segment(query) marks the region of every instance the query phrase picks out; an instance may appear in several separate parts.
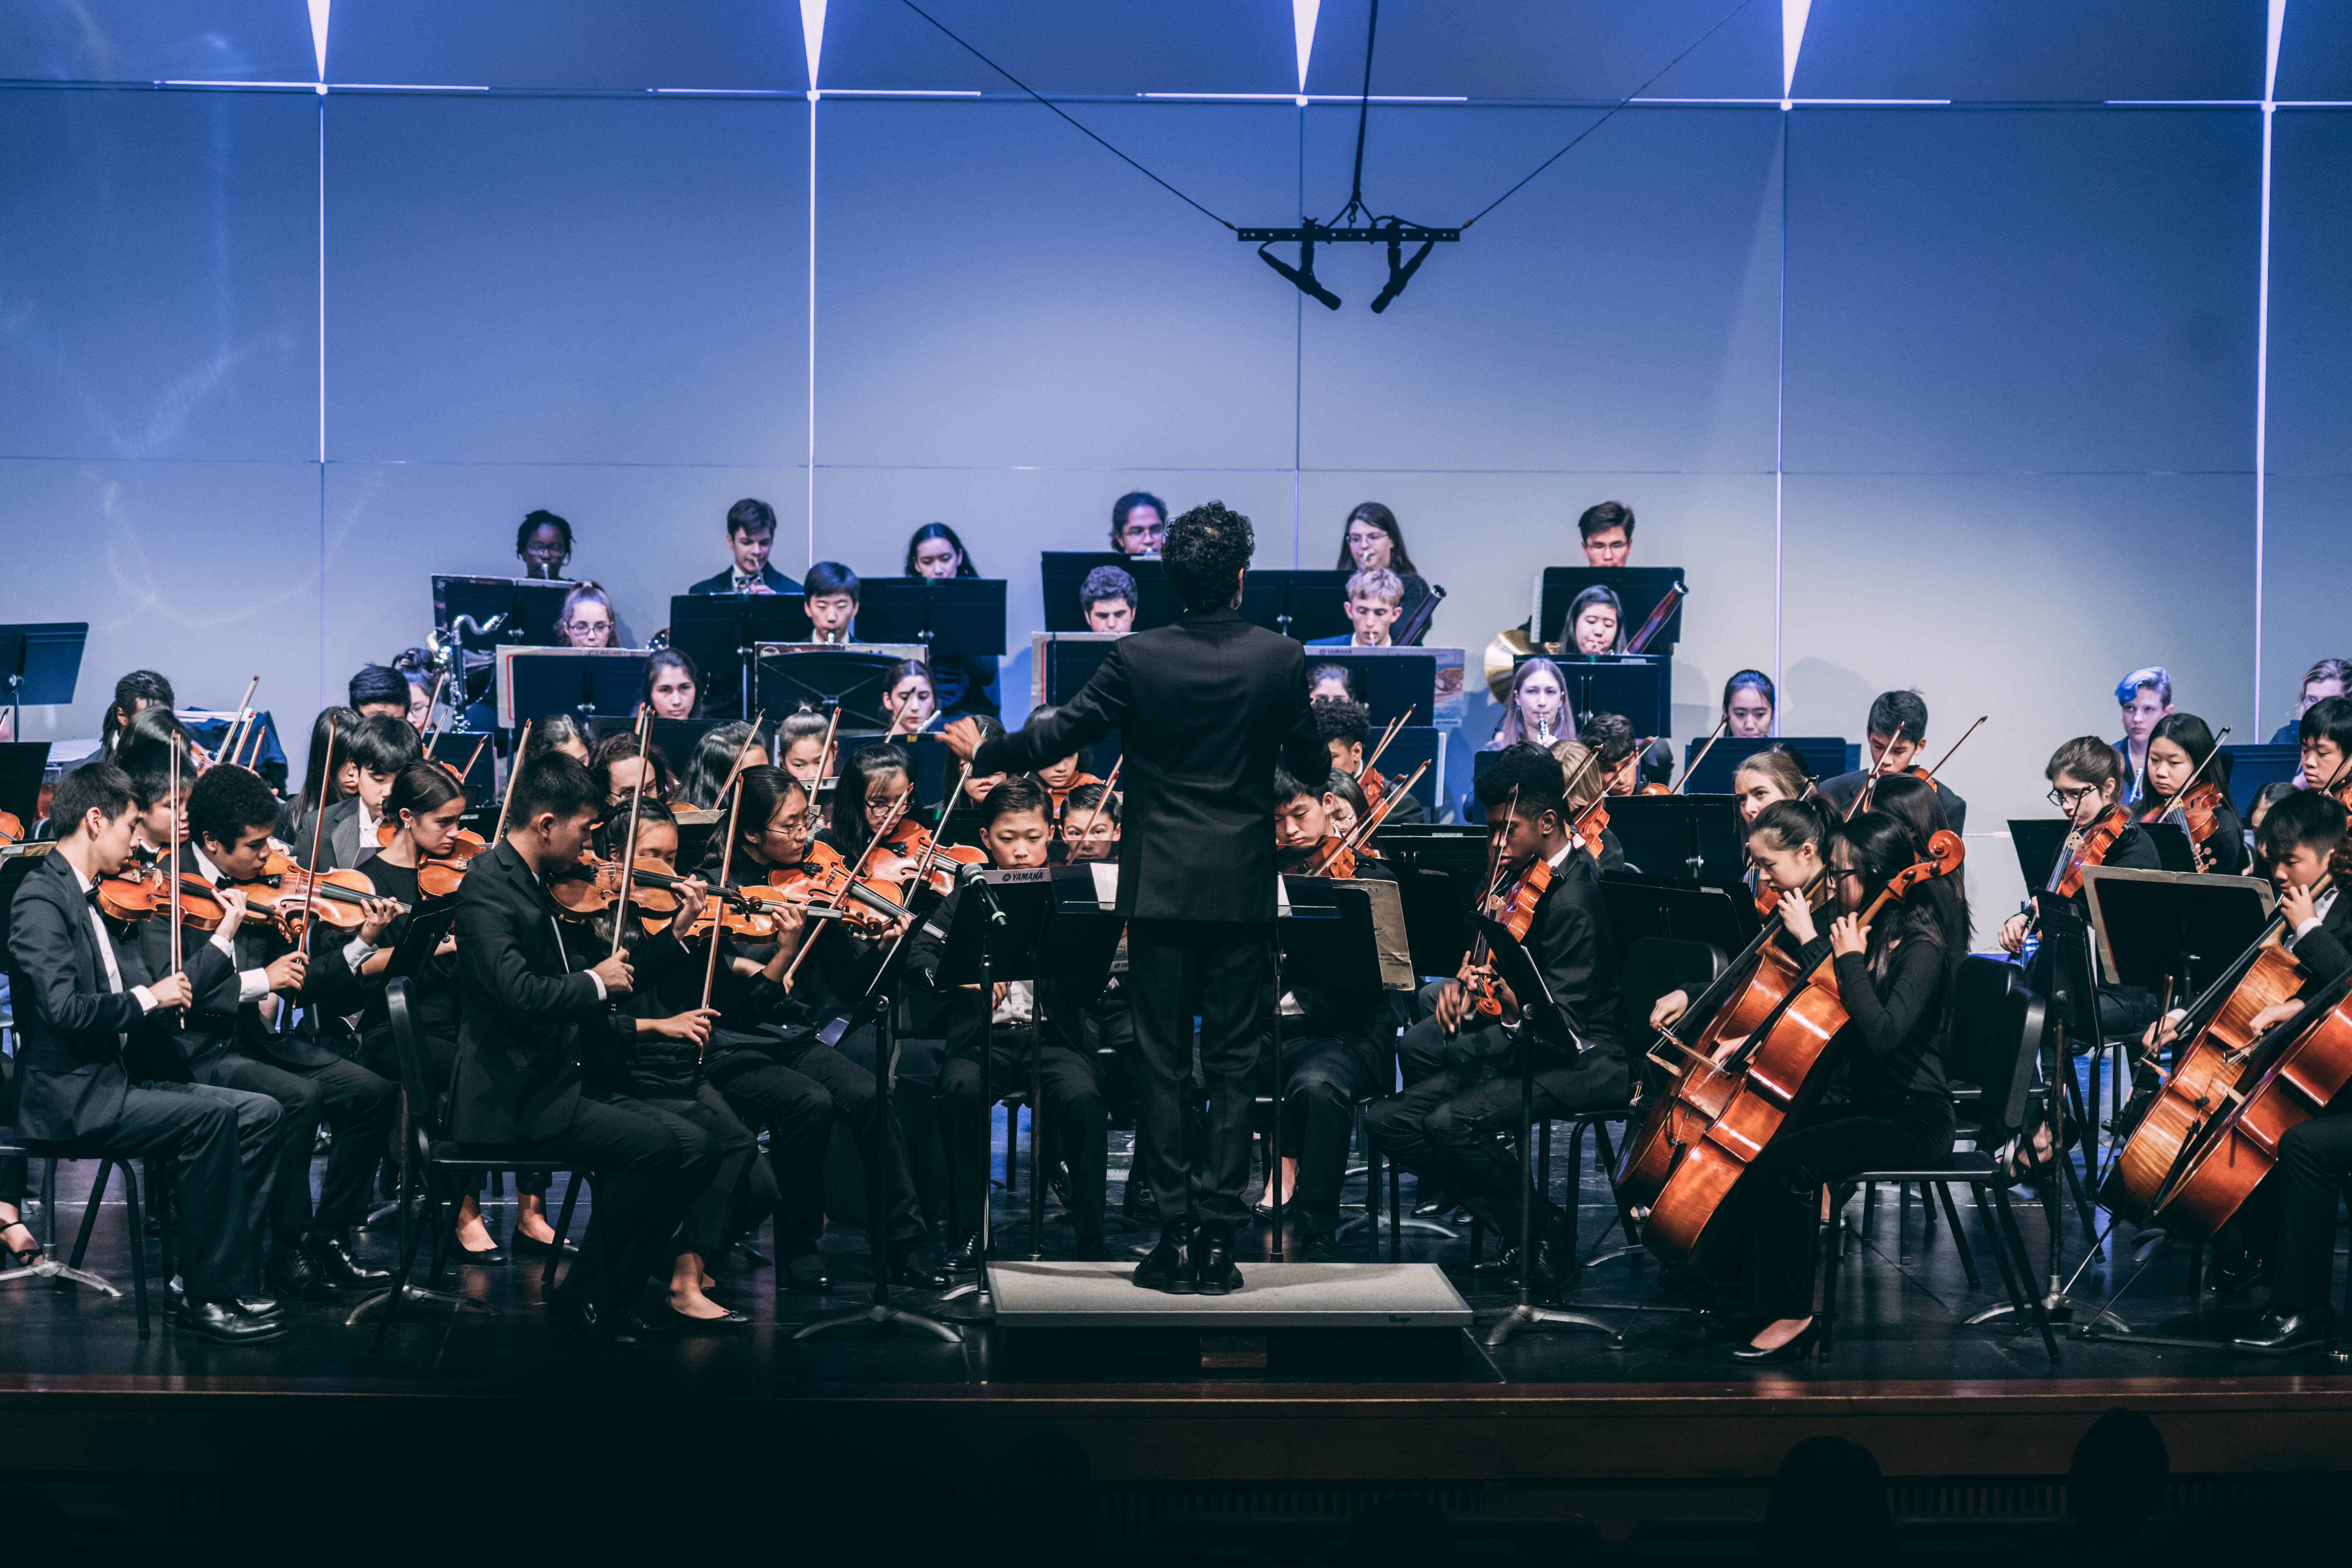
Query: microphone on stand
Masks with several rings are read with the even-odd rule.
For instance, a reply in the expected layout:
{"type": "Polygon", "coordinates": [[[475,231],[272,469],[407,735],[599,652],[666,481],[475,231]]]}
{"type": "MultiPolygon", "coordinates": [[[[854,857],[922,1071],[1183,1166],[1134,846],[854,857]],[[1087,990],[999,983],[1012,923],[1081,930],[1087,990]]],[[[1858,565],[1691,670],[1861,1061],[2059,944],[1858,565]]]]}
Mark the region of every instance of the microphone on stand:
{"type": "Polygon", "coordinates": [[[1006,923],[1007,918],[986,879],[986,868],[976,865],[966,866],[962,873],[966,884],[977,889],[986,910],[992,925],[1002,927],[1006,923]]]}

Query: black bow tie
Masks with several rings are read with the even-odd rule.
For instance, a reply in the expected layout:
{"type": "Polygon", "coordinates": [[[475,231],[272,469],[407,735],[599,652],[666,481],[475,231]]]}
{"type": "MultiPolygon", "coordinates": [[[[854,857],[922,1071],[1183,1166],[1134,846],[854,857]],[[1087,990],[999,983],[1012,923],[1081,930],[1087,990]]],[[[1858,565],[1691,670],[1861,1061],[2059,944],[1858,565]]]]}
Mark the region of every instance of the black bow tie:
{"type": "Polygon", "coordinates": [[[92,909],[100,908],[100,891],[97,884],[93,883],[89,888],[86,889],[84,895],[86,901],[92,909]]]}

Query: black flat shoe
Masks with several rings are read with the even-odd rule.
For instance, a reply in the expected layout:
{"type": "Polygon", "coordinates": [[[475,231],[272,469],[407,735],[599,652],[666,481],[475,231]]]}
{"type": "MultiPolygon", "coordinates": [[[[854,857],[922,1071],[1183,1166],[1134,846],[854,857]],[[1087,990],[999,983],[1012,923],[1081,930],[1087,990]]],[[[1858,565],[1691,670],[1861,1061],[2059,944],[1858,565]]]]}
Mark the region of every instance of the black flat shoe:
{"type": "Polygon", "coordinates": [[[666,1305],[661,1310],[661,1321],[674,1333],[713,1332],[727,1332],[750,1328],[753,1320],[746,1314],[731,1310],[724,1310],[720,1316],[713,1318],[699,1318],[682,1313],[666,1305]]]}
{"type": "Polygon", "coordinates": [[[2246,1332],[2231,1341],[2233,1348],[2244,1352],[2265,1355],[2287,1355],[2334,1345],[2337,1324],[2332,1311],[2325,1309],[2315,1312],[2284,1313],[2266,1309],[2246,1332]]]}
{"type": "Polygon", "coordinates": [[[495,1245],[483,1250],[470,1250],[453,1236],[448,1251],[452,1261],[479,1267],[502,1267],[509,1262],[508,1253],[495,1245]]]}
{"type": "MultiPolygon", "coordinates": [[[[514,1256],[545,1258],[556,1244],[531,1237],[518,1227],[511,1236],[506,1249],[514,1256]]],[[[578,1246],[568,1239],[561,1243],[562,1256],[569,1258],[578,1256],[578,1246]]]]}
{"type": "Polygon", "coordinates": [[[1202,1225],[1196,1233],[1191,1251],[1196,1291],[1201,1295],[1220,1296],[1243,1289],[1243,1274],[1234,1261],[1232,1227],[1214,1222],[1202,1225]]]}
{"type": "Polygon", "coordinates": [[[560,1343],[580,1350],[614,1352],[634,1352],[648,1349],[652,1342],[635,1322],[609,1315],[594,1303],[575,1300],[560,1292],[549,1304],[546,1321],[551,1337],[560,1343]]]}
{"type": "Polygon", "coordinates": [[[1309,1263],[1336,1263],[1339,1261],[1339,1248],[1335,1232],[1320,1231],[1312,1234],[1306,1238],[1302,1248],[1301,1260],[1309,1263]]]}
{"type": "Polygon", "coordinates": [[[1759,1349],[1750,1344],[1738,1347],[1731,1352],[1733,1361],[1748,1364],[1761,1364],[1796,1361],[1811,1350],[1820,1338],[1821,1321],[1816,1317],[1801,1331],[1784,1344],[1771,1349],[1759,1349]]]}
{"type": "Polygon", "coordinates": [[[1181,1221],[1164,1225],[1160,1241],[1135,1270],[1130,1279],[1137,1287],[1174,1294],[1194,1294],[1199,1289],[1187,1255],[1193,1239],[1191,1227],[1181,1221]]]}
{"type": "Polygon", "coordinates": [[[915,1241],[891,1248],[887,1263],[892,1284],[912,1289],[945,1289],[950,1280],[935,1260],[927,1243],[915,1241]]]}
{"type": "Polygon", "coordinates": [[[813,1294],[824,1292],[828,1288],[829,1282],[820,1256],[813,1252],[788,1259],[783,1266],[782,1279],[793,1289],[813,1294]]]}
{"type": "Polygon", "coordinates": [[[15,1231],[23,1230],[31,1240],[31,1245],[22,1248],[8,1246],[0,1241],[0,1249],[14,1260],[14,1267],[32,1267],[41,1261],[43,1254],[37,1236],[22,1221],[18,1220],[0,1227],[0,1238],[15,1231]]]}

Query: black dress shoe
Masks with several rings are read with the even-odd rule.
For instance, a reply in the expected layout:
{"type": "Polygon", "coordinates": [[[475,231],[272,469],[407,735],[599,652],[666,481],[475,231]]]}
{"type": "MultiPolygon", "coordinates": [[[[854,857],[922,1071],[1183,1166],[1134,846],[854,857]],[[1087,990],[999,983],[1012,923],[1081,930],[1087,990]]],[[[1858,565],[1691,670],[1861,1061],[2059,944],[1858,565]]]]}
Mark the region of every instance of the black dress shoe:
{"type": "Polygon", "coordinates": [[[614,1318],[594,1302],[576,1300],[560,1291],[549,1303],[547,1321],[550,1334],[560,1342],[580,1349],[629,1353],[647,1349],[652,1342],[638,1325],[624,1318],[614,1318]]]}
{"type": "Polygon", "coordinates": [[[1802,1330],[1784,1344],[1771,1349],[1759,1349],[1751,1344],[1740,1346],[1732,1352],[1732,1360],[1748,1364],[1759,1364],[1796,1361],[1801,1358],[1814,1346],[1821,1335],[1821,1321],[1817,1316],[1802,1330]]]}
{"type": "Polygon", "coordinates": [[[228,1301],[189,1301],[180,1309],[176,1318],[181,1330],[222,1343],[248,1344],[272,1340],[286,1332],[283,1321],[263,1321],[247,1316],[228,1301]]]}
{"type": "Polygon", "coordinates": [[[2217,1255],[2209,1262],[2205,1274],[2205,1289],[2217,1294],[2234,1295],[2242,1293],[2260,1281],[2263,1272],[2263,1260],[2249,1249],[2242,1247],[2226,1255],[2217,1255]]]}
{"type": "Polygon", "coordinates": [[[1048,1190],[1059,1205],[1066,1210],[1075,1209],[1069,1170],[1065,1163],[1056,1160],[1047,1171],[1048,1190]]]}
{"type": "Polygon", "coordinates": [[[966,1234],[961,1241],[944,1258],[940,1266],[949,1275],[966,1275],[977,1272],[982,1263],[979,1234],[976,1230],[966,1234]]]}
{"type": "Polygon", "coordinates": [[[733,1252],[753,1268],[770,1267],[772,1260],[746,1239],[734,1244],[733,1252]]]}
{"type": "Polygon", "coordinates": [[[1218,1221],[1203,1224],[1196,1234],[1191,1252],[1196,1292],[1203,1295],[1221,1296],[1243,1288],[1243,1275],[1234,1260],[1232,1226],[1218,1221]]]}
{"type": "Polygon", "coordinates": [[[1458,1205],[1458,1201],[1434,1182],[1423,1184],[1418,1190],[1415,1205],[1410,1212],[1414,1218],[1439,1219],[1453,1213],[1458,1205]]]}
{"type": "Polygon", "coordinates": [[[2337,1328],[2333,1311],[2325,1308],[2312,1312],[2283,1313],[2271,1308],[2264,1310],[2245,1333],[2232,1340],[2233,1348],[2246,1352],[2268,1355],[2285,1355],[2334,1344],[2337,1328]]]}
{"type": "Polygon", "coordinates": [[[1193,1294],[1198,1289],[1188,1255],[1194,1242],[1192,1227],[1181,1221],[1164,1224],[1160,1241],[1131,1275],[1133,1285],[1172,1294],[1193,1294]]]}
{"type": "Polygon", "coordinates": [[[334,1281],[323,1271],[309,1249],[302,1245],[281,1245],[275,1252],[264,1277],[269,1290],[279,1298],[301,1300],[332,1300],[340,1294],[334,1281]]]}
{"type": "Polygon", "coordinates": [[[716,1318],[701,1318],[681,1313],[666,1305],[660,1310],[660,1322],[673,1333],[727,1332],[751,1327],[752,1318],[740,1311],[727,1310],[716,1318]]]}
{"type": "Polygon", "coordinates": [[[243,1314],[258,1321],[272,1321],[284,1317],[284,1306],[276,1298],[256,1294],[240,1296],[234,1299],[233,1305],[243,1314]]]}
{"type": "MultiPolygon", "coordinates": [[[[530,1236],[519,1226],[512,1233],[506,1249],[514,1256],[544,1258],[554,1247],[554,1243],[530,1236]]],[[[577,1257],[579,1250],[577,1245],[567,1239],[561,1243],[562,1257],[577,1257]]]]}
{"type": "MultiPolygon", "coordinates": [[[[1548,1239],[1539,1236],[1534,1243],[1534,1262],[1531,1289],[1534,1300],[1548,1301],[1555,1299],[1559,1277],[1555,1251],[1548,1239]]],[[[1519,1282],[1520,1266],[1519,1249],[1514,1246],[1500,1249],[1499,1259],[1506,1282],[1516,1289],[1519,1282]]]]}
{"type": "Polygon", "coordinates": [[[1335,1263],[1339,1261],[1339,1247],[1335,1233],[1328,1231],[1318,1231],[1308,1236],[1304,1242],[1301,1254],[1302,1261],[1312,1263],[1335,1263]]]}
{"type": "Polygon", "coordinates": [[[507,1252],[495,1245],[480,1250],[470,1249],[458,1238],[453,1236],[449,1249],[449,1257],[457,1263],[480,1267],[501,1267],[507,1265],[509,1258],[507,1252]]]}
{"type": "Polygon", "coordinates": [[[783,1266],[783,1278],[791,1288],[809,1293],[822,1293],[828,1288],[829,1283],[820,1255],[812,1251],[788,1259],[783,1266]]]}
{"type": "Polygon", "coordinates": [[[339,1288],[361,1289],[389,1283],[394,1275],[388,1270],[364,1268],[357,1264],[343,1238],[331,1231],[313,1231],[307,1240],[306,1247],[324,1277],[339,1288]]]}
{"type": "Polygon", "coordinates": [[[919,1240],[894,1245],[889,1250],[887,1264],[893,1284],[916,1289],[944,1289],[950,1282],[933,1257],[929,1243],[919,1240]]]}

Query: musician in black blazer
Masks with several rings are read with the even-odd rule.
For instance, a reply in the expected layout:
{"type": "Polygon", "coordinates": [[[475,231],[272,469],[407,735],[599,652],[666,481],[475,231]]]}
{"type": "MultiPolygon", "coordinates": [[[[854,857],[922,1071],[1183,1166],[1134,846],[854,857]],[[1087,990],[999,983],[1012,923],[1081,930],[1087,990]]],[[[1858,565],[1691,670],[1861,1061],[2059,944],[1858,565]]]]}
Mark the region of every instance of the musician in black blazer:
{"type": "MultiPolygon", "coordinates": [[[[1450,981],[1437,1000],[1436,1017],[1454,1032],[1444,1068],[1367,1111],[1367,1131],[1397,1163],[1454,1194],[1515,1247],[1521,1169],[1500,1136],[1518,1122],[1521,1093],[1517,1053],[1535,1052],[1533,1114],[1538,1121],[1627,1102],[1632,1066],[1619,1029],[1618,956],[1593,858],[1570,834],[1566,819],[1563,769],[1549,752],[1529,742],[1507,747],[1475,783],[1492,832],[1507,830],[1551,864],[1551,880],[1538,901],[1523,947],[1568,1026],[1562,1035],[1550,1023],[1516,1023],[1508,1006],[1499,1020],[1482,1025],[1461,984],[1450,981]]],[[[1551,1238],[1560,1212],[1539,1194],[1534,1266],[1546,1286],[1574,1261],[1558,1256],[1551,1238]]]]}
{"type": "MultiPolygon", "coordinates": [[[[394,1084],[347,1058],[321,1031],[320,1019],[361,1010],[366,996],[356,966],[384,940],[399,907],[387,900],[362,905],[362,923],[353,936],[321,920],[304,944],[267,923],[243,922],[234,939],[236,960],[199,990],[184,1028],[172,1037],[194,1081],[269,1095],[286,1110],[268,1218],[275,1243],[268,1248],[268,1282],[276,1293],[309,1300],[331,1299],[341,1289],[368,1289],[389,1279],[388,1271],[362,1267],[353,1258],[347,1232],[368,1216],[373,1181],[397,1105],[394,1084]],[[314,1133],[322,1121],[335,1132],[315,1212],[309,1184],[314,1133]],[[299,1000],[306,1011],[299,1026],[289,1026],[289,1008],[299,1000]]],[[[190,790],[186,808],[190,833],[176,859],[182,874],[215,886],[251,879],[264,868],[275,824],[275,796],[247,769],[209,769],[190,790]]],[[[338,1037],[355,1050],[356,1037],[338,1037]]]]}
{"type": "Polygon", "coordinates": [[[749,498],[737,501],[728,513],[728,542],[734,559],[731,566],[689,586],[688,595],[704,595],[751,593],[797,594],[800,586],[775,570],[769,561],[776,527],[774,510],[765,501],[749,498]]]}
{"type": "Polygon", "coordinates": [[[1161,1241],[1135,1276],[1146,1288],[1221,1293],[1240,1284],[1231,1254],[1233,1226],[1248,1222],[1244,1196],[1252,1143],[1260,994],[1275,910],[1274,766],[1315,777],[1328,769],[1307,696],[1301,645],[1244,621],[1236,611],[1254,540],[1248,520],[1213,501],[1171,523],[1162,552],[1165,572],[1187,609],[1175,624],[1120,639],[1086,688],[1046,721],[985,744],[972,721],[951,723],[945,738],[981,773],[1027,771],[1121,731],[1125,785],[1117,908],[1129,919],[1129,947],[1141,1073],[1137,1147],[1165,1221],[1161,1241]],[[1200,1049],[1211,1102],[1198,1168],[1188,1168],[1181,1135],[1196,997],[1202,1022],[1200,1049]]]}
{"type": "MultiPolygon", "coordinates": [[[[1927,763],[1923,756],[1929,714],[1923,698],[1914,690],[1896,690],[1879,694],[1867,713],[1865,727],[1870,766],[1822,780],[1818,791],[1842,817],[1846,816],[1875,769],[1893,773],[1927,763]]],[[[1967,803],[1939,779],[1933,782],[1941,805],[1954,832],[1964,835],[1967,803]]]]}
{"type": "Polygon", "coordinates": [[[8,960],[18,1039],[17,1131],[37,1150],[49,1143],[171,1164],[178,1199],[184,1330],[219,1341],[245,1343],[283,1332],[278,1304],[254,1294],[255,1273],[238,1143],[238,1104],[193,1084],[136,1084],[124,1065],[132,1041],[164,1025],[170,1011],[188,1005],[199,970],[153,978],[139,942],[108,922],[96,908],[95,882],[121,871],[131,861],[135,810],[127,774],[109,762],[93,762],[67,773],[57,787],[52,815],[66,835],[19,887],[11,911],[8,960]]]}
{"type": "Polygon", "coordinates": [[[603,786],[584,765],[563,752],[549,752],[525,764],[509,788],[507,837],[472,859],[457,897],[457,928],[461,1022],[452,1087],[451,1128],[457,1142],[594,1172],[593,1202],[580,1256],[549,1304],[551,1331],[575,1342],[612,1350],[642,1349],[655,1335],[636,1310],[647,1279],[670,1273],[672,1239],[688,1208],[716,1171],[716,1144],[701,1129],[644,1102],[583,1084],[583,1034],[608,1034],[606,999],[629,994],[634,977],[625,955],[614,955],[583,972],[571,969],[543,879],[575,865],[606,802],[603,786]]]}

